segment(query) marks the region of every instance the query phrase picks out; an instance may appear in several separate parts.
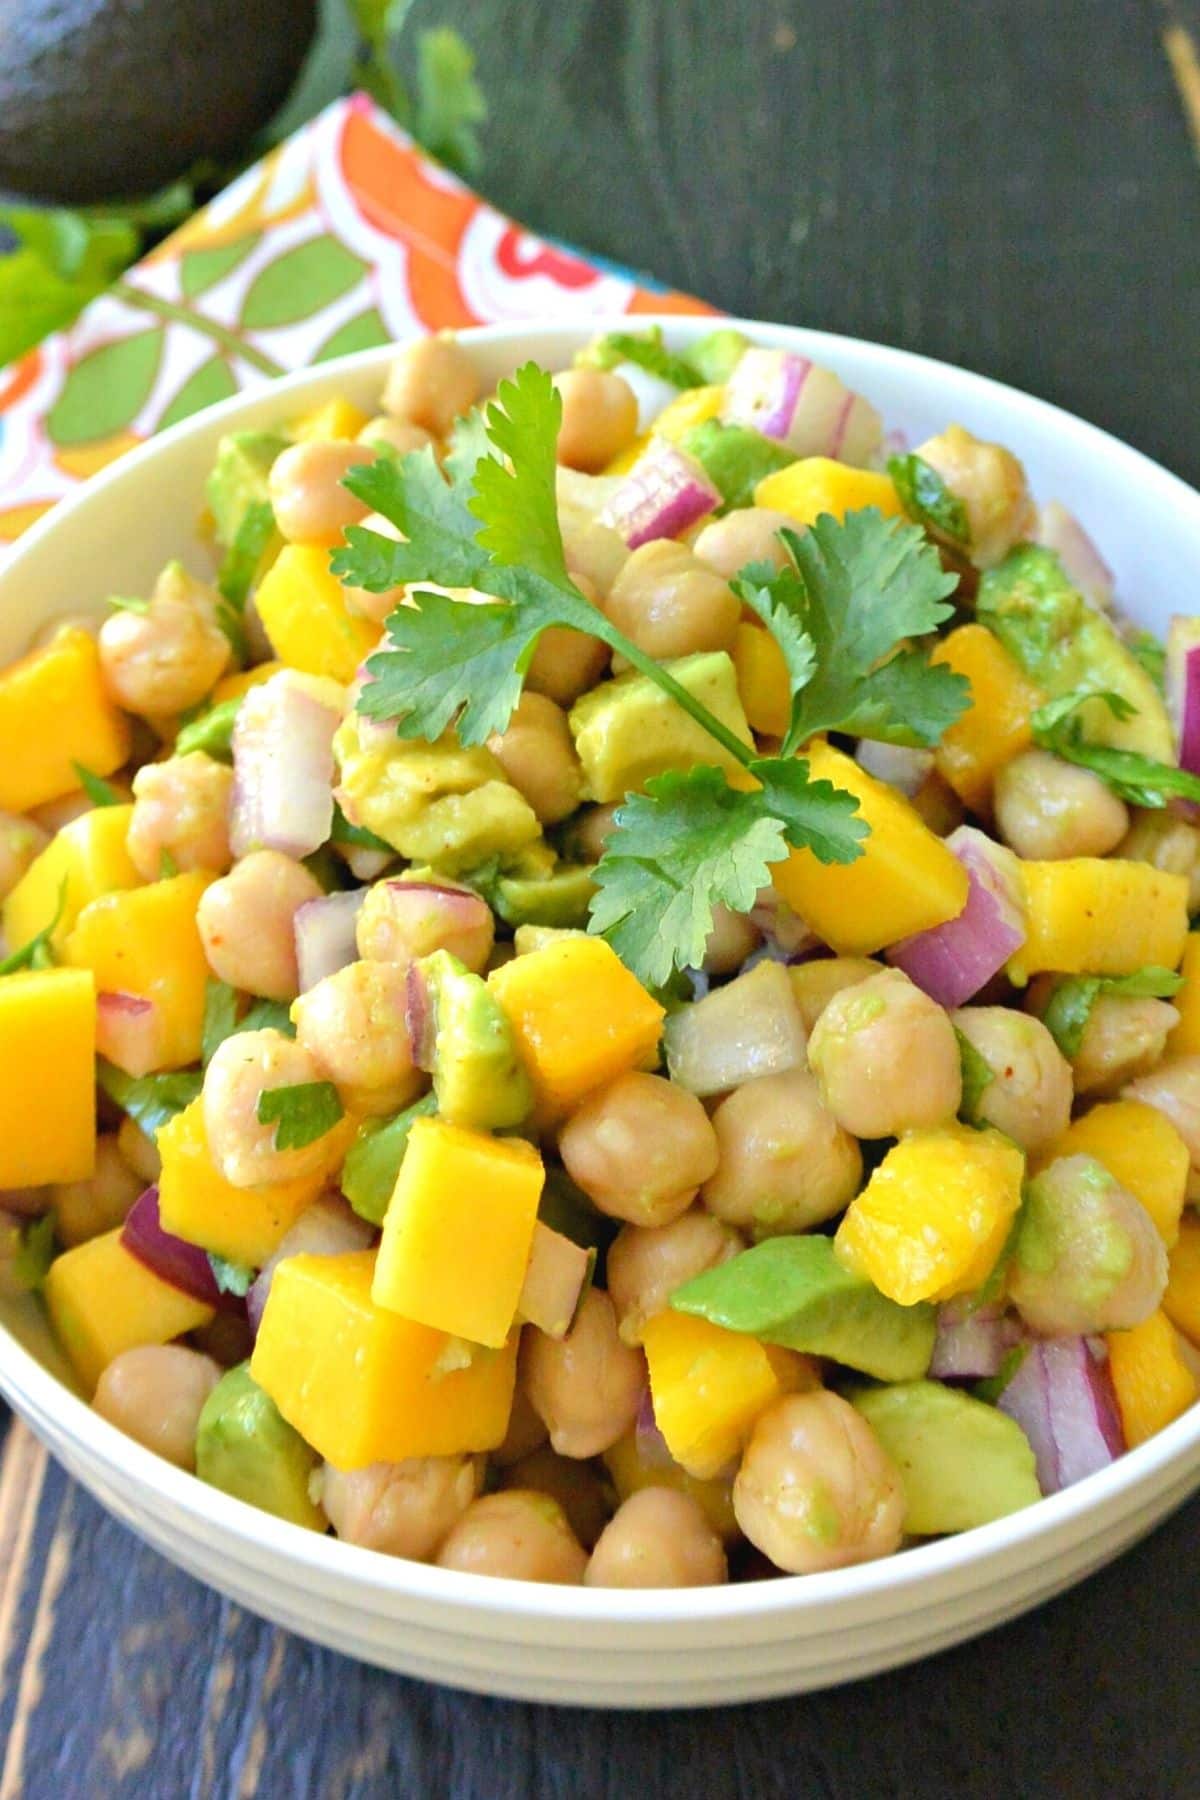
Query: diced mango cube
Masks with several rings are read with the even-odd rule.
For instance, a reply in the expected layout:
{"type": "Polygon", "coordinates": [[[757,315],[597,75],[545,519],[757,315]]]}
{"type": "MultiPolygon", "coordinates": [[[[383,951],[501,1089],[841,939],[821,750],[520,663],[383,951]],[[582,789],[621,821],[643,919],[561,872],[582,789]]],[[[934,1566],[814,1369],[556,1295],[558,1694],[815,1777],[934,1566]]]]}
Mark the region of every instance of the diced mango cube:
{"type": "Polygon", "coordinates": [[[678,442],[684,435],[695,427],[717,417],[725,402],[726,387],[722,384],[696,387],[684,390],[660,412],[654,422],[654,435],[670,442],[678,442]]]}
{"type": "Polygon", "coordinates": [[[1194,1213],[1188,1213],[1181,1224],[1177,1239],[1170,1251],[1168,1284],[1163,1299],[1163,1309],[1176,1327],[1195,1344],[1200,1346],[1200,1218],[1194,1213]]]}
{"type": "Polygon", "coordinates": [[[1074,1121],[1042,1160],[1043,1165],[1052,1159],[1077,1154],[1092,1155],[1146,1208],[1169,1249],[1177,1240],[1185,1198],[1190,1159],[1188,1149],[1177,1129],[1162,1112],[1139,1101],[1122,1099],[1098,1105],[1074,1121]]]}
{"type": "Polygon", "coordinates": [[[156,1007],[159,1032],[158,1068],[171,1070],[199,1060],[208,969],[196,922],[199,899],[214,877],[197,870],[134,889],[104,895],[84,907],[62,951],[67,964],[93,971],[97,991],[127,993],[150,1000],[156,1007]]]}
{"type": "Polygon", "coordinates": [[[161,1345],[212,1321],[214,1309],[159,1277],[125,1248],[118,1228],[67,1251],[53,1261],[45,1282],[45,1301],[56,1333],[89,1397],[108,1364],[123,1351],[147,1345],[161,1345]]]}
{"type": "Polygon", "coordinates": [[[251,1373],[293,1427],[333,1466],[348,1471],[376,1461],[482,1452],[499,1446],[507,1430],[515,1378],[518,1333],[501,1349],[474,1351],[464,1367],[461,1344],[446,1335],[374,1304],[371,1293],[376,1255],[366,1251],[328,1257],[302,1255],[284,1260],[276,1270],[251,1361],[251,1373]]]}
{"type": "Polygon", "coordinates": [[[80,783],[75,762],[101,777],[112,774],[128,759],[131,743],[130,723],[109,698],[104,688],[96,642],[85,630],[65,628],[48,644],[29,653],[0,673],[0,811],[20,812],[78,789],[80,783]]]}
{"type": "Polygon", "coordinates": [[[651,434],[647,432],[638,435],[602,468],[601,474],[607,478],[626,474],[634,467],[651,443],[651,434]]]}
{"type": "Polygon", "coordinates": [[[703,1481],[716,1476],[740,1453],[760,1413],[783,1393],[818,1385],[809,1361],[795,1353],[765,1345],[749,1335],[733,1332],[698,1318],[667,1310],[649,1319],[643,1327],[643,1347],[647,1356],[655,1420],[674,1459],[689,1474],[703,1481]]]}
{"type": "Polygon", "coordinates": [[[287,544],[262,580],[256,595],[256,607],[277,659],[293,669],[349,684],[363,659],[376,647],[380,637],[380,626],[349,612],[341,586],[329,569],[330,551],[324,546],[287,544]]]}
{"type": "Polygon", "coordinates": [[[272,660],[224,676],[212,691],[209,704],[216,706],[230,699],[239,698],[252,689],[261,685],[286,666],[280,661],[272,660]]]}
{"type": "Polygon", "coordinates": [[[303,1178],[256,1187],[235,1187],[225,1180],[212,1158],[205,1128],[202,1098],[198,1098],[158,1130],[155,1140],[162,1162],[159,1184],[159,1213],[164,1229],[223,1258],[256,1268],[261,1267],[301,1215],[316,1198],[327,1178],[322,1170],[303,1178]]]}
{"type": "Polygon", "coordinates": [[[428,1117],[413,1124],[383,1228],[371,1295],[376,1304],[438,1330],[495,1348],[505,1344],[513,1325],[528,1262],[544,1175],[541,1156],[521,1139],[499,1139],[428,1117]]]}
{"type": "Polygon", "coordinates": [[[321,404],[292,423],[290,427],[290,435],[299,442],[354,439],[369,422],[370,416],[344,398],[336,397],[321,404]]]}
{"type": "Polygon", "coordinates": [[[137,886],[141,880],[125,846],[133,809],[131,803],[97,808],[66,824],[28,869],[3,903],[4,936],[9,952],[21,948],[49,924],[58,910],[60,894],[63,902],[59,923],[50,941],[56,951],[60,950],[84,906],[104,894],[137,886]]]}
{"type": "Polygon", "coordinates": [[[774,887],[788,903],[837,954],[867,954],[958,916],[966,904],[970,883],[961,863],[896,790],[870,775],[849,756],[823,742],[813,742],[804,752],[812,777],[826,779],[855,795],[871,833],[862,843],[862,855],[851,864],[822,864],[809,849],[796,849],[772,870],[774,887]]]}
{"type": "Polygon", "coordinates": [[[846,1268],[870,1280],[884,1295],[902,1305],[944,1300],[979,1289],[997,1263],[1020,1203],[1025,1158],[1014,1143],[996,1130],[976,1131],[955,1124],[911,1133],[891,1148],[845,1214],[834,1240],[837,1256],[846,1268]]]}
{"type": "Polygon", "coordinates": [[[1197,1380],[1181,1353],[1177,1332],[1166,1312],[1161,1309],[1131,1330],[1106,1333],[1110,1368],[1127,1445],[1131,1449],[1151,1438],[1188,1408],[1197,1399],[1197,1380]]]}
{"type": "Polygon", "coordinates": [[[82,1180],[92,1174],[95,1161],[95,1085],[96,996],[94,982],[86,971],[50,969],[0,976],[0,1190],[82,1180]]]}
{"type": "Polygon", "coordinates": [[[1167,1053],[1171,1058],[1200,1053],[1200,930],[1188,934],[1180,967],[1184,983],[1172,1000],[1181,1017],[1168,1038],[1167,1053]]]}
{"type": "Polygon", "coordinates": [[[733,653],[739,693],[749,725],[756,732],[781,738],[788,728],[791,712],[790,680],[783,655],[774,637],[764,628],[744,622],[738,625],[733,653]]]}
{"type": "Polygon", "coordinates": [[[582,935],[561,940],[504,964],[489,975],[489,985],[511,1022],[542,1113],[546,1118],[560,1117],[594,1088],[654,1059],[665,1012],[602,939],[582,935]]]}
{"type": "Polygon", "coordinates": [[[935,648],[930,661],[945,664],[970,680],[971,706],[943,735],[935,753],[935,763],[942,776],[973,811],[982,811],[989,805],[993,782],[999,770],[1032,743],[1032,714],[1045,698],[993,633],[981,624],[973,623],[956,628],[935,648]]]}
{"type": "Polygon", "coordinates": [[[1008,974],[1021,985],[1033,974],[1046,971],[1067,974],[1127,975],[1151,964],[1173,969],[1179,964],[1188,933],[1187,899],[1189,886],[1184,876],[1161,871],[1151,865],[1117,858],[1079,858],[1048,862],[1024,861],[1019,865],[1027,902],[1028,940],[1009,964],[1008,974]]]}
{"type": "Polygon", "coordinates": [[[885,474],[850,466],[829,458],[816,456],[803,458],[765,477],[755,489],[755,505],[787,514],[802,526],[811,526],[824,513],[842,520],[848,511],[874,507],[888,517],[903,518],[903,509],[892,479],[885,474]]]}

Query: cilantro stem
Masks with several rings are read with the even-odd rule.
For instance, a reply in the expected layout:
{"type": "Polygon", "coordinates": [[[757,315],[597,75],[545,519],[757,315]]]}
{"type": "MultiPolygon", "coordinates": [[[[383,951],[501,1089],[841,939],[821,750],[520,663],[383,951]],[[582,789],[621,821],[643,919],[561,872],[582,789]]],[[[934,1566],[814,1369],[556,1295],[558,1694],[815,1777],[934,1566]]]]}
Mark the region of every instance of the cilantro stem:
{"type": "Polygon", "coordinates": [[[595,624],[590,627],[591,633],[624,657],[629,663],[666,693],[710,736],[719,743],[741,765],[748,768],[758,752],[744,743],[670,674],[666,667],[643,652],[601,614],[595,624]]]}

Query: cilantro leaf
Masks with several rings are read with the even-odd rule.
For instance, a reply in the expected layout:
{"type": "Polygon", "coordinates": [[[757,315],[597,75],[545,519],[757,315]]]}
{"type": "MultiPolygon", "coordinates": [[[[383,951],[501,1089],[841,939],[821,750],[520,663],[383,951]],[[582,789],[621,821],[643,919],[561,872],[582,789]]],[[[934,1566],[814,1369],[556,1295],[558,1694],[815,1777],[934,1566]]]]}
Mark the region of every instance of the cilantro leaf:
{"type": "Polygon", "coordinates": [[[966,551],[970,545],[970,529],[966,508],[962,500],[951,492],[936,469],[916,452],[889,457],[887,468],[907,515],[955,549],[966,551]]]}
{"type": "Polygon", "coordinates": [[[979,1104],[985,1091],[995,1079],[995,1073],[990,1064],[970,1039],[955,1026],[955,1034],[959,1047],[962,1081],[962,1101],[959,1109],[962,1116],[973,1121],[977,1117],[979,1104]]]}
{"type": "Polygon", "coordinates": [[[1200,802],[1200,776],[1133,751],[1090,743],[1084,737],[1079,708],[1101,700],[1119,720],[1129,717],[1137,710],[1122,696],[1113,692],[1079,689],[1044,704],[1033,715],[1033,741],[1064,760],[1095,772],[1118,796],[1130,804],[1148,809],[1164,807],[1172,796],[1200,802]]]}
{"type": "Polygon", "coordinates": [[[858,703],[840,727],[854,735],[912,747],[929,747],[939,743],[944,732],[957,721],[970,704],[969,679],[944,664],[932,662],[923,650],[900,650],[866,676],[860,685],[858,703]]]}
{"type": "Polygon", "coordinates": [[[643,333],[613,332],[605,334],[596,340],[577,356],[576,362],[606,369],[613,368],[622,362],[628,362],[680,389],[689,389],[703,384],[703,377],[687,358],[670,351],[665,346],[661,327],[655,326],[643,333]]]}
{"type": "Polygon", "coordinates": [[[210,977],[206,983],[202,1030],[201,1061],[206,1068],[219,1045],[236,1032],[238,1021],[238,995],[236,990],[227,983],[210,977]]]}
{"type": "Polygon", "coordinates": [[[96,1084],[152,1139],[158,1129],[198,1097],[202,1086],[202,1075],[195,1070],[156,1074],[134,1078],[102,1058],[97,1058],[96,1084]]]}
{"type": "Polygon", "coordinates": [[[793,695],[805,687],[812,678],[816,667],[816,650],[812,639],[803,623],[805,595],[798,573],[790,563],[777,571],[769,562],[748,565],[731,584],[736,595],[759,616],[775,638],[784,657],[793,695]]]}
{"type": "Polygon", "coordinates": [[[0,367],[12,361],[52,331],[66,325],[137,257],[141,236],[132,221],[59,208],[0,206],[0,227],[16,241],[16,246],[0,256],[0,367]]]}
{"type": "Polygon", "coordinates": [[[274,1146],[280,1151],[305,1147],[327,1134],[343,1118],[343,1110],[335,1086],[326,1080],[265,1089],[259,1096],[256,1112],[260,1124],[276,1124],[274,1146]]]}
{"type": "Polygon", "coordinates": [[[239,1024],[239,1031],[274,1029],[293,1039],[296,1035],[296,1028],[290,1017],[288,1003],[262,999],[254,1003],[239,1024]]]}
{"type": "Polygon", "coordinates": [[[854,861],[861,855],[861,840],[867,836],[869,827],[859,815],[859,803],[853,795],[824,779],[811,779],[808,762],[795,756],[752,760],[749,766],[752,774],[762,783],[761,794],[752,797],[774,817],[782,822],[785,836],[790,846],[810,849],[820,862],[846,864],[854,861]]]}
{"type": "Polygon", "coordinates": [[[1160,966],[1149,965],[1126,976],[1106,977],[1085,975],[1064,978],[1058,982],[1043,1017],[1043,1021],[1064,1056],[1070,1059],[1078,1054],[1094,1005],[1104,994],[1138,998],[1169,999],[1178,992],[1183,983],[1184,976],[1160,966]]]}
{"type": "Polygon", "coordinates": [[[396,856],[392,846],[365,827],[352,824],[346,817],[341,807],[335,800],[330,838],[330,843],[369,849],[384,853],[390,858],[396,856]]]}
{"type": "Polygon", "coordinates": [[[508,465],[492,456],[480,458],[474,470],[474,489],[467,506],[483,528],[475,532],[478,545],[504,567],[527,569],[561,587],[569,587],[558,515],[556,491],[557,466],[556,445],[562,418],[562,402],[548,372],[530,361],[512,379],[499,383],[496,400],[486,410],[486,434],[508,465]]]}
{"type": "Polygon", "coordinates": [[[57,1250],[55,1214],[51,1211],[24,1223],[20,1228],[18,1247],[10,1265],[11,1276],[22,1289],[35,1292],[41,1289],[57,1250]]]}
{"type": "Polygon", "coordinates": [[[174,754],[180,756],[199,751],[215,759],[228,760],[231,755],[232,734],[243,696],[236,695],[215,705],[182,726],[175,737],[174,754]]]}
{"type": "Polygon", "coordinates": [[[378,458],[374,463],[353,467],[342,484],[373,511],[385,517],[404,534],[405,542],[397,542],[359,525],[345,531],[346,544],[333,552],[331,569],[341,582],[375,592],[430,579],[450,587],[474,587],[487,564],[487,556],[475,540],[478,522],[468,508],[475,470],[447,482],[431,447],[396,458],[378,458]]]}
{"type": "Polygon", "coordinates": [[[245,1296],[255,1277],[254,1267],[229,1260],[209,1252],[208,1259],[219,1291],[241,1297],[245,1296]]]}
{"type": "Polygon", "coordinates": [[[217,580],[218,592],[239,617],[244,610],[257,569],[276,529],[274,511],[269,501],[259,499],[248,506],[239,523],[233,540],[222,561],[217,580]]]}
{"type": "Polygon", "coordinates": [[[1154,683],[1161,694],[1165,690],[1166,646],[1149,630],[1137,630],[1130,633],[1126,643],[1129,650],[1154,683]]]}
{"type": "Polygon", "coordinates": [[[77,761],[73,761],[72,766],[83,790],[96,808],[102,808],[121,804],[121,797],[109,782],[94,773],[77,761]]]}
{"type": "Polygon", "coordinates": [[[416,136],[423,146],[455,172],[471,175],[479,165],[479,146],[477,128],[487,117],[487,105],[475,75],[475,57],[458,32],[446,27],[422,32],[417,41],[416,99],[416,136]]]}
{"type": "Polygon", "coordinates": [[[67,893],[67,880],[65,876],[59,885],[57,902],[54,914],[48,923],[22,946],[0,961],[0,977],[30,969],[42,969],[53,966],[54,957],[51,945],[53,936],[61,921],[65,910],[67,893]]]}

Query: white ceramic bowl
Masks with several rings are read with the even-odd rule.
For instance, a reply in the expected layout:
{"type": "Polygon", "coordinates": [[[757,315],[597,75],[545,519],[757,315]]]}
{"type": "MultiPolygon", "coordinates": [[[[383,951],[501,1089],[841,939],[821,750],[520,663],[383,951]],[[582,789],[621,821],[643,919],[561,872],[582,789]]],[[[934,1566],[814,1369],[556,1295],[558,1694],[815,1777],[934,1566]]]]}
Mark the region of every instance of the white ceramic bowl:
{"type": "MultiPolygon", "coordinates": [[[[244,1605],[303,1635],[385,1667],[473,1690],[529,1700],[644,1707],[722,1703],[808,1690],[876,1672],[945,1647],[1005,1620],[1072,1584],[1141,1536],[1200,1485],[1200,1406],[1111,1468],[1007,1520],[879,1562],[837,1573],[699,1590],[634,1593],[548,1587],[462,1575],[368,1553],[293,1527],[198,1483],[125,1438],[78,1399],[34,1301],[0,1302],[0,1389],[71,1472],[116,1515],[165,1555],[244,1605]]],[[[1162,629],[1172,608],[1193,605],[1200,554],[1200,495],[1138,453],[1069,415],[993,382],[904,352],[807,331],[748,325],[757,342],[794,348],[830,365],[916,442],[953,420],[1013,447],[1026,463],[1035,492],[1077,510],[1115,569],[1123,602],[1147,625],[1162,629]]],[[[0,664],[18,652],[41,623],[64,610],[99,609],[109,592],[142,592],[168,557],[195,549],[194,522],[219,435],[232,428],[275,426],[336,392],[373,410],[389,354],[373,350],[287,379],[189,420],[106,471],[26,536],[0,576],[0,664]]],[[[503,326],[464,333],[488,381],[530,358],[562,367],[581,343],[597,326],[503,326]]],[[[706,320],[662,320],[670,344],[683,348],[708,328],[706,320]]]]}

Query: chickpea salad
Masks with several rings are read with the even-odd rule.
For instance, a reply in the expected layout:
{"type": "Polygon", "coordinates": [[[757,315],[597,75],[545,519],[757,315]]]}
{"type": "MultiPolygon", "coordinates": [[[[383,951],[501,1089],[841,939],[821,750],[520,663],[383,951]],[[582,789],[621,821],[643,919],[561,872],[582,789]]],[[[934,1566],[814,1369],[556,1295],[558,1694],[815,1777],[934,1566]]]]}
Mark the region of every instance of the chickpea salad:
{"type": "Polygon", "coordinates": [[[1018,455],[955,424],[912,450],[831,370],[720,327],[679,355],[654,330],[603,335],[554,376],[530,363],[485,395],[471,354],[450,335],[413,342],[395,357],[374,418],[337,397],[282,430],[224,437],[202,501],[208,570],[170,563],[148,596],[113,596],[101,618],[61,618],[0,679],[0,1277],[38,1293],[79,1385],[105,1419],[198,1478],[289,1521],[388,1554],[485,1574],[601,1586],[672,1587],[840,1568],[1003,1517],[1103,1468],[1195,1402],[1200,1364],[1200,872],[1200,619],[1175,618],[1165,646],[1129,623],[1095,544],[1061,504],[1031,494],[1018,455]]]}

